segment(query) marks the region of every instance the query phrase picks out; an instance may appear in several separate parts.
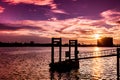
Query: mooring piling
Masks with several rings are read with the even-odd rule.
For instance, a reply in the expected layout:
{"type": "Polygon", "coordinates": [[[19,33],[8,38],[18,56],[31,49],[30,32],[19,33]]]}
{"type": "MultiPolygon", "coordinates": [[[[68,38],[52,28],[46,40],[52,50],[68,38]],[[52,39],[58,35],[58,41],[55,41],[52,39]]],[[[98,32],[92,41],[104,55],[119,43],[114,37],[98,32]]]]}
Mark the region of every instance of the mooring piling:
{"type": "Polygon", "coordinates": [[[120,53],[120,48],[117,48],[117,80],[120,80],[119,76],[120,77],[119,73],[120,75],[119,66],[120,68],[119,64],[120,65],[119,63],[120,53]]]}

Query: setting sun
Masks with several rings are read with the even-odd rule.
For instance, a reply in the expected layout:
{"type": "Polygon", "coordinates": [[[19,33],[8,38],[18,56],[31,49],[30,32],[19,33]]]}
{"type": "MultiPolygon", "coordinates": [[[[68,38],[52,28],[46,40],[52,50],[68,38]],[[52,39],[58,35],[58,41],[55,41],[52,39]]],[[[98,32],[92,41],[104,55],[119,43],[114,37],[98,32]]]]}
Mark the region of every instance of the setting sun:
{"type": "Polygon", "coordinates": [[[94,36],[97,40],[98,38],[99,40],[100,36],[99,34],[95,34],[94,36]]]}

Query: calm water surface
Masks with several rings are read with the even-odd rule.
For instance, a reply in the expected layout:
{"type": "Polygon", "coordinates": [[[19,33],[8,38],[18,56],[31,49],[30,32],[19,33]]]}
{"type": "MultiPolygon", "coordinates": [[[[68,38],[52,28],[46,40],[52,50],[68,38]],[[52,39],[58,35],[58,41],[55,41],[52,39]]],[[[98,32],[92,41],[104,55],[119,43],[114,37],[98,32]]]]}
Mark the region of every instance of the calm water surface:
{"type": "MultiPolygon", "coordinates": [[[[61,73],[53,72],[55,73],[50,72],[49,69],[49,65],[51,58],[51,48],[49,47],[42,47],[44,48],[38,47],[11,47],[13,48],[8,47],[6,48],[0,48],[0,80],[116,80],[116,58],[115,56],[111,57],[98,58],[90,59],[80,60],[80,69],[76,70],[72,70],[71,72],[61,73]]],[[[96,51],[108,49],[115,49],[111,47],[112,48],[103,47],[105,48],[87,47],[79,47],[80,54],[81,53],[87,51],[96,51]]],[[[63,48],[63,52],[69,49],[67,48],[63,48]]],[[[55,50],[57,54],[58,50],[58,49],[55,49],[55,50]]],[[[56,54],[55,57],[57,58],[58,55],[56,54]]],[[[64,54],[63,55],[64,57],[64,54]]],[[[56,60],[57,62],[57,59],[56,60]]]]}

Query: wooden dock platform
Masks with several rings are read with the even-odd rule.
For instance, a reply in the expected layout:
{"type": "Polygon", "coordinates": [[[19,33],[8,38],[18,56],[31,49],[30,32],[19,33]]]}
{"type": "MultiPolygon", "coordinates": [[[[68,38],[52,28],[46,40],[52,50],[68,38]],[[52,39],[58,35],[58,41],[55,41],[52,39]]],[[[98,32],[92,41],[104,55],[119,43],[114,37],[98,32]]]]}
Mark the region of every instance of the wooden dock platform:
{"type": "Polygon", "coordinates": [[[69,72],[71,70],[75,69],[79,69],[79,61],[72,60],[70,61],[63,61],[49,64],[49,65],[51,68],[50,69],[51,71],[64,72],[69,72]]]}

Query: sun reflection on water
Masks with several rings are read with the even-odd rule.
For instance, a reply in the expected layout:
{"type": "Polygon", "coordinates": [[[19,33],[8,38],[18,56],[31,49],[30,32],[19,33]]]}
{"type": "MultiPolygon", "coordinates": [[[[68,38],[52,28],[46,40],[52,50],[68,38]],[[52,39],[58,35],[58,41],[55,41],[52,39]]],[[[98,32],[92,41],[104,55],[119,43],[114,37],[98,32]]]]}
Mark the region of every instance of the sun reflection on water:
{"type": "MultiPolygon", "coordinates": [[[[102,58],[94,58],[92,61],[93,66],[92,67],[92,75],[94,75],[94,77],[92,78],[96,79],[100,79],[101,75],[100,73],[103,73],[102,64],[101,60],[102,62],[102,58]]],[[[100,55],[99,51],[101,50],[97,47],[95,47],[94,50],[96,52],[92,53],[96,56],[100,55]]]]}
{"type": "Polygon", "coordinates": [[[100,51],[100,50],[97,46],[96,48],[95,46],[94,51],[100,51]]]}

